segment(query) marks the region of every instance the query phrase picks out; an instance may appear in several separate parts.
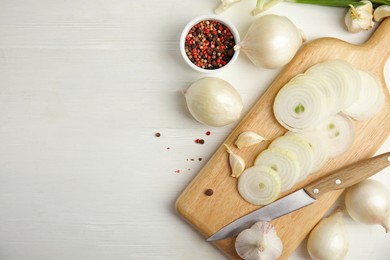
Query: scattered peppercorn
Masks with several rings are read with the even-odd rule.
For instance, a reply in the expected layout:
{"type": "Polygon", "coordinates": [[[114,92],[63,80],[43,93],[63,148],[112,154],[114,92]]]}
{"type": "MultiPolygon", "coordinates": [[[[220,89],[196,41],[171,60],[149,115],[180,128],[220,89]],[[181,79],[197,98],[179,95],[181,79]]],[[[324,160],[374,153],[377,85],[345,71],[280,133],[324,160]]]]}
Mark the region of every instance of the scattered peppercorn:
{"type": "Polygon", "coordinates": [[[205,191],[205,195],[210,196],[212,196],[214,192],[212,189],[208,189],[205,191]]]}
{"type": "Polygon", "coordinates": [[[158,132],[156,133],[155,134],[156,137],[160,137],[161,135],[162,134],[158,132]]]}
{"type": "Polygon", "coordinates": [[[201,144],[204,144],[205,143],[204,139],[197,139],[196,138],[195,143],[201,144]]]}
{"type": "Polygon", "coordinates": [[[198,158],[198,161],[202,161],[202,158],[198,158]]]}
{"type": "Polygon", "coordinates": [[[198,23],[192,27],[186,36],[185,45],[185,52],[192,63],[201,68],[209,70],[217,69],[222,67],[230,61],[234,54],[234,50],[235,40],[233,34],[227,26],[217,21],[211,20],[206,20],[198,23]]]}
{"type": "Polygon", "coordinates": [[[209,132],[208,130],[206,133],[207,136],[210,136],[211,134],[210,130],[209,132]]]}

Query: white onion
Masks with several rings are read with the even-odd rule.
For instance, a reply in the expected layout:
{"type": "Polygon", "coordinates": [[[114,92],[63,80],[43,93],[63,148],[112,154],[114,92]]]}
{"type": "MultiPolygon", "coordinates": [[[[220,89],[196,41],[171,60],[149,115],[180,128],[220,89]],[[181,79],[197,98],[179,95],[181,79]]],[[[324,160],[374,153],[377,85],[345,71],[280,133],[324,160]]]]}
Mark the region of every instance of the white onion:
{"type": "Polygon", "coordinates": [[[314,130],[312,131],[298,132],[293,132],[289,131],[285,134],[286,136],[293,135],[298,136],[303,139],[309,144],[313,151],[314,158],[313,165],[310,173],[314,173],[321,169],[324,164],[329,160],[329,149],[328,145],[326,141],[325,135],[322,131],[314,130]]]}
{"type": "Polygon", "coordinates": [[[379,224],[385,228],[386,232],[390,232],[390,191],[385,185],[380,182],[372,179],[368,179],[349,188],[346,193],[345,200],[346,208],[350,216],[355,220],[362,223],[371,224],[379,224]]]}
{"type": "Polygon", "coordinates": [[[212,126],[224,126],[232,123],[239,119],[243,106],[242,100],[239,94],[231,84],[221,79],[214,77],[205,77],[193,83],[184,93],[189,111],[196,120],[204,124],[212,126]]]}
{"type": "Polygon", "coordinates": [[[271,168],[276,171],[279,175],[281,180],[281,193],[291,188],[297,181],[300,176],[300,169],[297,157],[295,154],[287,150],[281,148],[275,147],[273,148],[265,149],[258,155],[255,161],[255,165],[262,166],[266,166],[271,168]]]}
{"type": "Polygon", "coordinates": [[[359,95],[358,99],[347,108],[343,110],[344,113],[356,120],[365,120],[370,118],[374,116],[381,108],[384,103],[384,94],[383,89],[378,79],[372,74],[366,71],[358,70],[359,75],[361,79],[361,86],[359,95]]]}
{"type": "Polygon", "coordinates": [[[275,139],[269,146],[269,148],[278,147],[287,150],[296,155],[297,160],[300,168],[300,174],[297,181],[301,181],[305,179],[311,171],[313,165],[314,159],[314,155],[313,150],[308,143],[297,136],[282,136],[275,139]]]}
{"type": "Polygon", "coordinates": [[[381,108],[384,102],[384,96],[383,89],[379,81],[375,76],[368,72],[360,70],[354,67],[349,63],[343,60],[329,60],[314,65],[303,73],[295,76],[282,87],[277,94],[274,101],[273,109],[276,120],[284,127],[289,130],[295,132],[307,131],[313,129],[329,116],[342,112],[356,120],[365,120],[374,116],[381,108]]]}
{"type": "Polygon", "coordinates": [[[344,93],[343,97],[344,101],[342,105],[341,110],[349,106],[357,100],[360,92],[361,84],[360,77],[357,70],[349,63],[343,60],[330,60],[326,62],[326,65],[337,70],[341,75],[344,81],[344,93]]]}
{"type": "Polygon", "coordinates": [[[242,50],[255,65],[258,66],[268,68],[277,68],[286,65],[294,56],[304,41],[303,33],[286,17],[270,14],[268,15],[264,15],[253,22],[243,40],[235,46],[234,50],[242,50]]]}
{"type": "Polygon", "coordinates": [[[291,82],[293,81],[297,84],[301,84],[310,88],[315,88],[320,91],[325,104],[324,111],[322,111],[323,117],[332,114],[339,112],[339,105],[337,101],[337,97],[339,94],[335,92],[332,86],[332,82],[325,79],[321,77],[314,75],[306,73],[301,73],[303,74],[299,74],[289,81],[291,82]]]}
{"type": "Polygon", "coordinates": [[[346,108],[356,101],[360,92],[360,77],[356,69],[349,63],[343,60],[330,60],[314,65],[308,69],[305,73],[313,77],[329,82],[331,87],[331,91],[336,94],[335,99],[335,103],[337,106],[333,112],[333,113],[337,113],[346,108]]]}
{"type": "Polygon", "coordinates": [[[272,169],[268,167],[260,166],[253,166],[246,169],[241,175],[238,180],[238,190],[240,194],[246,201],[255,205],[265,205],[270,203],[275,200],[278,196],[280,192],[281,186],[281,181],[279,175],[272,169]]]}
{"type": "Polygon", "coordinates": [[[340,114],[336,114],[324,120],[317,128],[324,133],[326,138],[324,139],[327,141],[329,149],[329,156],[332,158],[342,154],[348,150],[351,146],[354,140],[355,136],[355,129],[351,119],[350,119],[344,115],[340,114]]]}
{"type": "Polygon", "coordinates": [[[274,107],[273,105],[274,114],[279,123],[287,129],[291,131],[301,131],[305,129],[309,129],[314,127],[328,115],[327,108],[327,102],[324,98],[322,92],[317,88],[313,88],[308,82],[296,81],[292,80],[285,85],[277,94],[274,101],[274,107]]]}
{"type": "Polygon", "coordinates": [[[330,216],[321,220],[314,228],[311,232],[308,238],[307,247],[308,251],[310,255],[313,260],[341,260],[345,257],[348,252],[349,242],[348,236],[345,224],[343,220],[343,216],[341,211],[337,211],[330,216]]]}

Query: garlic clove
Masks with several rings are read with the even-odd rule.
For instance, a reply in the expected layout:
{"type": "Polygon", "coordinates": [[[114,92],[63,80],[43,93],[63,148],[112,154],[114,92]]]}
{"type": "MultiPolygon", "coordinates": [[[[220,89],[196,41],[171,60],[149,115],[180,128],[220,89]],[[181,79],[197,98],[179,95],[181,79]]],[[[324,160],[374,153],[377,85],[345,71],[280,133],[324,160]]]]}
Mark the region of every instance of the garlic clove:
{"type": "Polygon", "coordinates": [[[263,137],[252,131],[246,131],[240,134],[235,142],[235,145],[240,149],[246,147],[248,147],[261,142],[268,139],[263,137]]]}
{"type": "Polygon", "coordinates": [[[386,17],[389,17],[390,15],[390,6],[386,5],[382,5],[378,7],[377,7],[374,12],[373,15],[375,21],[378,22],[379,22],[386,17]]]}
{"type": "Polygon", "coordinates": [[[308,239],[307,246],[308,251],[312,259],[331,260],[342,260],[346,255],[348,251],[349,244],[349,240],[345,224],[343,220],[343,214],[341,210],[338,210],[332,214],[328,217],[321,220],[314,228],[311,232],[308,239]]]}
{"type": "Polygon", "coordinates": [[[230,176],[235,178],[239,178],[240,174],[241,175],[245,168],[245,161],[238,155],[233,152],[228,145],[224,144],[229,154],[229,161],[231,169],[231,174],[230,176]]]}
{"type": "Polygon", "coordinates": [[[359,32],[363,30],[370,30],[373,26],[374,25],[373,18],[373,7],[371,2],[369,1],[360,1],[364,3],[364,5],[355,7],[356,6],[351,5],[345,17],[345,23],[347,27],[349,32],[355,33],[359,32]]]}
{"type": "Polygon", "coordinates": [[[279,238],[273,225],[267,222],[256,222],[251,228],[243,230],[237,237],[235,243],[235,248],[237,253],[241,258],[250,260],[265,259],[277,259],[281,255],[283,247],[281,239],[279,238]]]}

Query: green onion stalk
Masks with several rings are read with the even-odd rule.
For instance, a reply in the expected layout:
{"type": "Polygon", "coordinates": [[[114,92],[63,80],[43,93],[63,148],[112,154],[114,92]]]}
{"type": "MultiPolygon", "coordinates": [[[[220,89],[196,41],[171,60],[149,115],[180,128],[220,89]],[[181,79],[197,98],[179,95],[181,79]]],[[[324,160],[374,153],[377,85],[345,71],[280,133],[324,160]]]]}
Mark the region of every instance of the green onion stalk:
{"type": "MultiPolygon", "coordinates": [[[[264,0],[257,0],[256,7],[252,12],[252,15],[256,15],[271,8],[272,7],[282,2],[298,3],[305,4],[310,4],[326,6],[339,7],[350,7],[351,5],[356,7],[357,6],[364,5],[364,3],[359,0],[271,0],[267,2],[264,0]]],[[[371,0],[374,6],[385,5],[390,5],[390,0],[371,0]]]]}

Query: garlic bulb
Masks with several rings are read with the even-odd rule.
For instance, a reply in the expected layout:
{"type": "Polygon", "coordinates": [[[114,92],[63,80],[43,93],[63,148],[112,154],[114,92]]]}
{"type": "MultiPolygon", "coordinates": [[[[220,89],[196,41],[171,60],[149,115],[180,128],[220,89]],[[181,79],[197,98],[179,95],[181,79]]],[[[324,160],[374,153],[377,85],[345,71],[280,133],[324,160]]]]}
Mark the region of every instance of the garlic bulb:
{"type": "Polygon", "coordinates": [[[250,27],[246,35],[242,41],[233,48],[236,50],[242,50],[255,65],[258,66],[272,69],[284,66],[293,58],[304,41],[303,33],[286,17],[269,14],[261,17],[254,21],[250,27]]]}
{"type": "Polygon", "coordinates": [[[237,178],[241,175],[245,168],[245,162],[240,156],[236,154],[230,149],[228,145],[224,144],[227,149],[227,151],[229,154],[229,161],[231,168],[231,177],[233,177],[237,178]]]}
{"type": "Polygon", "coordinates": [[[265,138],[252,131],[245,131],[240,134],[235,142],[235,144],[239,149],[253,145],[261,142],[267,139],[265,139],[265,138]]]}
{"type": "Polygon", "coordinates": [[[352,5],[350,5],[350,8],[345,17],[345,23],[347,27],[349,32],[353,32],[354,33],[359,32],[363,30],[368,30],[372,28],[374,24],[373,19],[373,7],[371,2],[369,1],[360,1],[364,3],[364,5],[359,6],[355,7],[352,5]]]}
{"type": "Polygon", "coordinates": [[[380,182],[372,179],[368,179],[349,188],[346,193],[345,200],[346,208],[351,218],[359,222],[369,224],[379,224],[385,228],[386,232],[390,232],[390,191],[385,185],[380,182]]]}
{"type": "Polygon", "coordinates": [[[211,126],[224,126],[232,123],[239,119],[243,106],[242,100],[236,89],[226,81],[215,77],[205,77],[192,84],[184,93],[189,111],[196,120],[204,124],[211,126]]]}
{"type": "Polygon", "coordinates": [[[283,247],[281,239],[278,236],[272,224],[265,222],[256,222],[250,229],[246,229],[240,232],[236,239],[235,244],[235,248],[237,253],[241,258],[249,260],[253,260],[268,259],[266,260],[277,259],[281,255],[283,247]]]}
{"type": "Polygon", "coordinates": [[[342,260],[346,255],[348,251],[349,244],[348,235],[346,231],[346,227],[343,220],[343,215],[341,211],[337,211],[330,216],[321,220],[315,227],[311,232],[308,239],[307,246],[308,251],[312,259],[317,260],[342,260]]]}

